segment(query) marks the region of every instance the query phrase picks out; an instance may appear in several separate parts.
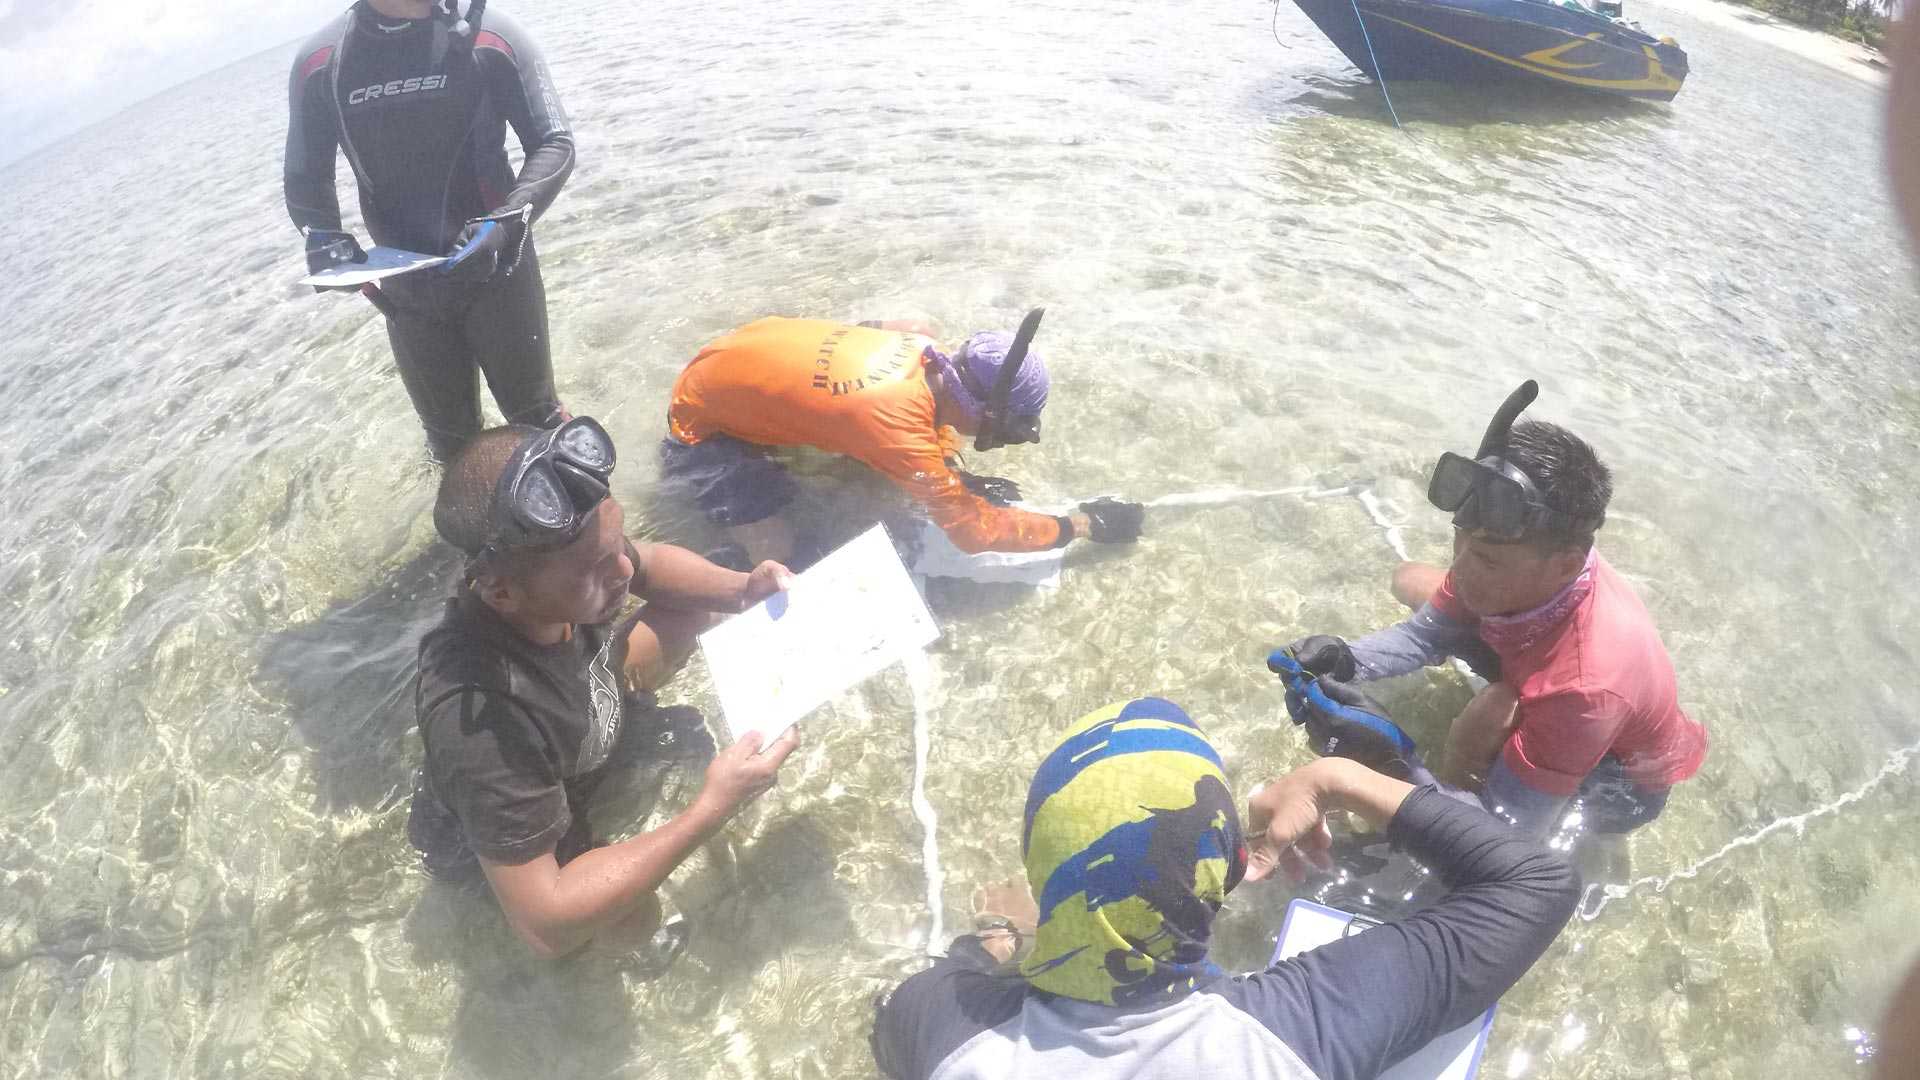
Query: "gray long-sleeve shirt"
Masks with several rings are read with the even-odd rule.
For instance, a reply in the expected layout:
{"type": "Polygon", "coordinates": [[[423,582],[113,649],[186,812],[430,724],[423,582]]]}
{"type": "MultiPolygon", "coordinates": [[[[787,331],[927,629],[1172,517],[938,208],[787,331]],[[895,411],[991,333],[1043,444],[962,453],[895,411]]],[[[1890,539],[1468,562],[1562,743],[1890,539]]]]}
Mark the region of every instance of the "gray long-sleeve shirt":
{"type": "Polygon", "coordinates": [[[1406,674],[1424,667],[1435,666],[1454,656],[1459,656],[1484,677],[1497,679],[1498,659],[1480,638],[1474,627],[1446,616],[1428,602],[1406,620],[1348,643],[1356,663],[1358,681],[1368,681],[1406,674]]]}

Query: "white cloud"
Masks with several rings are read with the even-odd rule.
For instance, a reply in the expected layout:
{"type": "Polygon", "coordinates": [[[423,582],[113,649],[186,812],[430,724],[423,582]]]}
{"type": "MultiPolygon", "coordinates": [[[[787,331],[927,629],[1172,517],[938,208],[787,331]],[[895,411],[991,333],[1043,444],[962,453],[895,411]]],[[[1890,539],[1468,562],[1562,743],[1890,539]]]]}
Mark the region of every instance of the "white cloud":
{"type": "Polygon", "coordinates": [[[178,83],[316,30],[346,6],[345,0],[155,0],[142,4],[123,0],[0,0],[0,161],[11,160],[178,83]]]}

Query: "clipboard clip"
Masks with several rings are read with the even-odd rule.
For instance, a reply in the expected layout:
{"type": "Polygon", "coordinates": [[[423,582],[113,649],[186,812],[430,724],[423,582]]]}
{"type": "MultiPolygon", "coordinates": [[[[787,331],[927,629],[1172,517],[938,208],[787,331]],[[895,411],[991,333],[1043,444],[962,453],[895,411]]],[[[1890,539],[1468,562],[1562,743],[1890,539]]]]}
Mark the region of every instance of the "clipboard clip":
{"type": "Polygon", "coordinates": [[[1341,930],[1341,938],[1352,937],[1364,931],[1381,925],[1381,921],[1364,916],[1354,914],[1341,930]]]}

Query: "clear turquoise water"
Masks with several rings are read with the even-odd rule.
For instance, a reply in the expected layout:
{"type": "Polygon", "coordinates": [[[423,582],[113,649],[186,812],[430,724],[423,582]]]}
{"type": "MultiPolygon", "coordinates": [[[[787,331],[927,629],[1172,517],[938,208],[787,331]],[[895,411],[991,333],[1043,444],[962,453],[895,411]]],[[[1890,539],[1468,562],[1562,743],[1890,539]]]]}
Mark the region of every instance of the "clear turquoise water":
{"type": "MultiPolygon", "coordinates": [[[[764,313],[930,318],[956,336],[1044,303],[1057,388],[1045,445],[1008,452],[1004,468],[1042,498],[1372,479],[1403,510],[1415,554],[1444,558],[1445,520],[1421,507],[1423,472],[1439,449],[1472,444],[1491,405],[1524,376],[1545,386],[1538,413],[1587,433],[1617,470],[1618,494],[1602,547],[1638,585],[1666,631],[1689,708],[1713,730],[1713,755],[1656,826],[1594,869],[1605,892],[1505,1005],[1484,1076],[1853,1076],[1852,1024],[1868,1028],[1912,938],[1914,782],[1898,752],[1916,740],[1911,588],[1919,404],[1908,372],[1920,314],[1880,176],[1873,88],[1652,5],[1637,14],[1692,52],[1693,80],[1671,109],[1406,86],[1395,95],[1407,132],[1300,15],[1251,5],[655,6],[645,12],[527,2],[579,134],[582,167],[540,233],[563,396],[630,448],[615,484],[640,532],[704,543],[704,527],[651,497],[651,455],[672,374],[708,336],[764,313]]],[[[298,289],[298,243],[279,206],[286,49],[167,93],[0,176],[7,300],[0,310],[0,651],[0,1076],[864,1076],[868,996],[919,964],[927,922],[918,828],[908,808],[913,698],[893,673],[817,715],[782,787],[667,888],[701,928],[687,962],[658,984],[630,984],[601,960],[531,961],[488,906],[428,888],[404,839],[404,792],[418,755],[408,683],[414,647],[454,569],[430,539],[431,474],[378,324],[364,304],[298,289]]],[[[1027,772],[1059,725],[1108,700],[1154,691],[1186,704],[1229,754],[1240,789],[1306,758],[1258,656],[1306,630],[1360,631],[1393,618],[1387,547],[1354,501],[1279,501],[1156,515],[1137,550],[1078,554],[1058,593],[935,585],[944,632],[927,701],[950,918],[978,883],[1017,871],[1016,823],[1027,772]]],[[[1246,893],[1222,923],[1222,961],[1255,964],[1285,895],[1246,893]]],[[[888,502],[879,486],[831,467],[815,470],[819,520],[850,524],[888,502]]],[[[1396,707],[1431,741],[1467,691],[1444,672],[1394,688],[1396,707]]],[[[689,783],[671,776],[613,798],[596,822],[620,837],[687,798],[689,783]]],[[[698,661],[673,692],[715,708],[698,661]]]]}

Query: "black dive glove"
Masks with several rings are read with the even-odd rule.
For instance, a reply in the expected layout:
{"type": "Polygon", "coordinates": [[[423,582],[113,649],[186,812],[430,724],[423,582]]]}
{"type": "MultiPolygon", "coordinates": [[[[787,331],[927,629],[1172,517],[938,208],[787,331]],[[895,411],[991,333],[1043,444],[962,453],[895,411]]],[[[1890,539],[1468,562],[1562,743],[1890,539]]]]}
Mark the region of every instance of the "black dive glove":
{"type": "MultiPolygon", "coordinates": [[[[305,232],[305,250],[308,273],[313,274],[344,264],[364,263],[368,257],[353,235],[345,231],[310,228],[305,232]]],[[[330,291],[328,286],[313,286],[316,292],[330,291]]]]}
{"type": "Polygon", "coordinates": [[[1102,543],[1130,543],[1138,540],[1142,532],[1145,506],[1140,503],[1119,501],[1110,497],[1104,497],[1093,501],[1080,504],[1077,510],[1087,515],[1090,521],[1089,539],[1102,543]]]}
{"type": "Polygon", "coordinates": [[[1346,683],[1354,680],[1357,672],[1357,662],[1347,642],[1342,638],[1332,635],[1310,635],[1283,647],[1307,672],[1317,676],[1326,676],[1346,683]]]}
{"type": "Polygon", "coordinates": [[[1022,495],[1018,482],[1000,477],[975,475],[961,470],[958,474],[966,490],[982,497],[995,506],[1007,507],[1020,500],[1022,495]]]}

